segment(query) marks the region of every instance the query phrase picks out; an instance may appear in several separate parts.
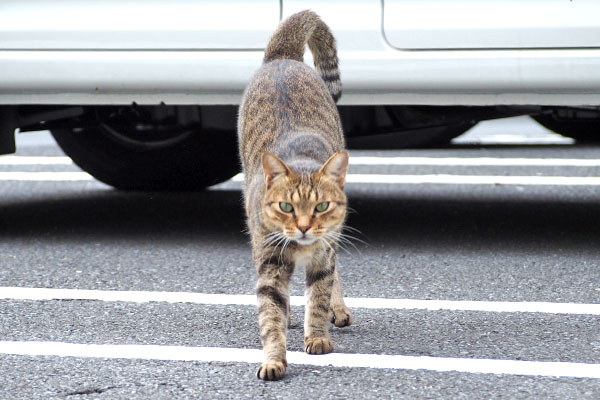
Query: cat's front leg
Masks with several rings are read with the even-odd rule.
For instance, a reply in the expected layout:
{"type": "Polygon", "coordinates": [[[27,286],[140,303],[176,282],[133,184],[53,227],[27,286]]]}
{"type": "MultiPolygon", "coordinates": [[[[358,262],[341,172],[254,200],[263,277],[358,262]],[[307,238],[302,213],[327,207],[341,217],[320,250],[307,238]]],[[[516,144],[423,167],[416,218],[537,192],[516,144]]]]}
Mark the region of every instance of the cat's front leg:
{"type": "Polygon", "coordinates": [[[333,344],[329,338],[328,328],[329,326],[329,319],[328,317],[334,280],[335,264],[333,255],[328,254],[321,260],[313,260],[306,268],[306,297],[307,301],[305,319],[305,330],[304,347],[306,352],[310,354],[325,354],[333,351],[333,344]]]}
{"type": "Polygon", "coordinates": [[[351,325],[354,320],[352,313],[345,304],[342,294],[341,287],[337,265],[337,261],[336,261],[334,273],[329,315],[329,320],[337,327],[346,327],[351,325]]]}
{"type": "Polygon", "coordinates": [[[279,260],[270,258],[257,263],[258,278],[257,283],[257,295],[260,335],[264,353],[264,362],[258,369],[256,374],[258,378],[266,380],[277,380],[283,378],[287,367],[286,354],[286,334],[288,322],[289,302],[289,282],[293,267],[279,260]]]}

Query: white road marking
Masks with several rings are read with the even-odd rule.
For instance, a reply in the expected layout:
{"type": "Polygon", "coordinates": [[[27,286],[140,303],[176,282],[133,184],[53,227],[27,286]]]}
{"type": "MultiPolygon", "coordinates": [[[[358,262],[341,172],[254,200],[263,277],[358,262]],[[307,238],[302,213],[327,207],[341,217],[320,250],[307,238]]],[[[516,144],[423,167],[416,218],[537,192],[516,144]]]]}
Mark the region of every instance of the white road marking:
{"type": "MultiPolygon", "coordinates": [[[[493,185],[526,185],[549,186],[600,186],[600,177],[589,177],[541,176],[505,176],[483,175],[454,175],[442,174],[408,175],[364,174],[349,174],[346,178],[347,183],[394,184],[444,184],[493,185]]],[[[95,179],[86,172],[26,172],[0,171],[0,181],[50,181],[54,182],[67,181],[91,181],[95,179]]],[[[238,174],[231,179],[235,182],[243,182],[243,174],[238,174]]]]}
{"type": "Polygon", "coordinates": [[[95,180],[92,176],[85,172],[74,171],[64,172],[27,172],[5,171],[0,171],[0,181],[51,181],[55,182],[66,181],[86,181],[95,180]]]}
{"type": "Polygon", "coordinates": [[[452,140],[451,143],[457,145],[523,145],[570,145],[576,142],[572,139],[555,134],[540,136],[526,136],[519,134],[502,134],[484,135],[480,136],[467,133],[452,140]]]}
{"type": "MultiPolygon", "coordinates": [[[[317,356],[299,352],[287,352],[287,360],[289,364],[333,367],[420,370],[444,372],[453,371],[466,373],[585,378],[600,379],[600,364],[565,362],[528,361],[415,356],[335,353],[317,356]]],[[[135,359],[214,362],[261,363],[263,359],[263,351],[256,349],[144,345],[81,344],[57,342],[36,342],[0,341],[0,354],[32,356],[84,357],[118,359],[135,359]]]]}
{"type": "MultiPolygon", "coordinates": [[[[0,299],[19,300],[82,300],[115,301],[144,303],[152,302],[187,303],[219,305],[256,305],[256,295],[210,294],[186,292],[125,291],[68,289],[40,288],[10,287],[0,287],[0,299]]],[[[395,309],[399,310],[412,309],[433,311],[440,310],[494,312],[518,312],[560,314],[600,315],[600,304],[572,303],[538,302],[471,301],[370,298],[354,298],[346,297],[345,301],[347,306],[353,308],[382,309],[395,309]]],[[[290,303],[294,306],[301,306],[305,304],[304,296],[291,296],[290,303]]]]}
{"type": "Polygon", "coordinates": [[[394,184],[449,184],[460,185],[464,184],[471,185],[525,185],[548,186],[600,186],[600,177],[579,177],[575,176],[571,177],[559,176],[507,176],[485,175],[459,175],[437,174],[415,175],[361,174],[350,174],[346,176],[346,182],[351,183],[394,184]]]}
{"type": "MultiPolygon", "coordinates": [[[[346,178],[347,183],[393,184],[451,184],[458,185],[462,184],[475,185],[526,185],[549,186],[600,186],[600,177],[532,176],[512,176],[480,175],[460,175],[438,174],[410,175],[384,174],[348,174],[346,178]]],[[[232,178],[233,181],[242,182],[244,178],[242,174],[238,174],[232,178]]]]}
{"type": "Polygon", "coordinates": [[[59,156],[17,156],[10,155],[6,156],[0,156],[0,165],[72,165],[73,161],[69,157],[59,156]]]}
{"type": "Polygon", "coordinates": [[[360,156],[351,156],[349,160],[351,165],[390,165],[413,166],[556,166],[579,167],[596,167],[600,166],[600,159],[577,159],[555,158],[517,158],[467,157],[463,158],[455,157],[382,157],[360,156]]]}
{"type": "MultiPolygon", "coordinates": [[[[384,166],[388,165],[415,166],[556,166],[579,167],[596,167],[600,166],[600,159],[579,159],[557,158],[508,158],[486,157],[410,157],[396,156],[394,157],[350,156],[350,165],[379,165],[384,166]]],[[[59,156],[9,156],[0,156],[0,165],[73,165],[73,161],[69,157],[59,156]]]]}
{"type": "MultiPolygon", "coordinates": [[[[527,185],[550,186],[600,186],[600,177],[592,176],[585,177],[577,176],[522,176],[488,175],[421,174],[417,175],[390,174],[347,174],[346,181],[350,183],[395,184],[454,184],[483,185],[527,185]]],[[[564,166],[581,167],[600,167],[600,159],[589,159],[491,158],[467,158],[447,157],[443,158],[429,157],[351,157],[351,163],[355,165],[384,165],[447,166],[564,166]]],[[[95,179],[84,171],[46,171],[38,172],[0,171],[0,181],[90,181],[95,179]]],[[[6,156],[0,158],[0,165],[67,165],[73,162],[67,157],[46,157],[6,156]]],[[[231,179],[236,182],[244,181],[243,174],[238,174],[231,179]]]]}

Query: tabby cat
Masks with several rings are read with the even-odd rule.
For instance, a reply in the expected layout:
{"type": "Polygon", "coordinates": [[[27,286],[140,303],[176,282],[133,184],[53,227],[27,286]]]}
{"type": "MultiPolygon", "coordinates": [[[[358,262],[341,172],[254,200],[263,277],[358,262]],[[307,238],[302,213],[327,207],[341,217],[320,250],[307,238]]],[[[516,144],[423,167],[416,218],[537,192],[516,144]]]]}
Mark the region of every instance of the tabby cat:
{"type": "Polygon", "coordinates": [[[257,371],[257,378],[268,380],[282,379],[286,370],[286,330],[290,321],[289,280],[296,266],[303,266],[305,270],[307,302],[304,329],[304,350],[310,354],[326,354],[334,349],[328,333],[329,320],[339,327],[351,325],[353,318],[343,300],[338,276],[336,251],[346,215],[346,197],[343,190],[348,162],[340,120],[335,103],[342,93],[335,40],[329,29],[314,12],[306,10],[293,15],[281,23],[272,36],[265,51],[263,64],[252,78],[244,94],[239,112],[238,129],[241,159],[245,176],[244,197],[252,248],[252,254],[257,274],[257,294],[260,335],[264,351],[264,362],[257,371]],[[303,56],[306,43],[312,52],[316,70],[303,63],[303,56]]]}

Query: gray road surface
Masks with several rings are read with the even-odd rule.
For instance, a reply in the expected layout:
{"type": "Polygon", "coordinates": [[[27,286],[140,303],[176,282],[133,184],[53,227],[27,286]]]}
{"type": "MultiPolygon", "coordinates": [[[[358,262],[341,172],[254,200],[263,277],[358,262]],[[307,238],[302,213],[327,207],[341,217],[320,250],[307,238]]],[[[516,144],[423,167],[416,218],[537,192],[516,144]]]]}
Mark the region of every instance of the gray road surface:
{"type": "MultiPolygon", "coordinates": [[[[359,298],[469,300],[490,304],[501,301],[599,304],[600,300],[600,186],[501,184],[379,184],[357,183],[347,185],[350,204],[354,210],[348,224],[360,231],[359,242],[340,255],[344,295],[359,298]]],[[[0,287],[16,287],[241,294],[253,295],[254,277],[247,238],[245,234],[239,182],[230,181],[203,193],[121,193],[95,181],[71,182],[0,180],[0,287]]],[[[382,368],[353,368],[291,365],[284,381],[264,383],[253,377],[257,364],[242,362],[232,363],[0,354],[0,399],[34,398],[105,399],[186,398],[313,398],[317,399],[456,398],[600,398],[600,379],[555,377],[382,368]]],[[[582,312],[568,315],[549,312],[511,312],[354,308],[356,323],[350,328],[331,330],[338,354],[379,354],[477,359],[600,364],[600,317],[582,312]]],[[[256,306],[182,303],[81,300],[34,300],[0,299],[0,341],[41,341],[90,344],[122,344],[259,349],[256,306]]],[[[572,145],[572,141],[550,134],[527,119],[519,118],[482,124],[459,139],[448,149],[354,152],[352,156],[560,159],[599,159],[600,147],[572,145]]],[[[418,175],[599,177],[600,167],[542,166],[352,165],[349,174],[418,175]]],[[[17,156],[58,156],[63,155],[45,133],[20,137],[17,156]]],[[[288,335],[288,350],[302,351],[303,307],[292,307],[293,324],[288,335]]],[[[74,165],[8,165],[0,165],[0,171],[78,171],[74,165]]],[[[301,272],[295,278],[292,295],[303,295],[301,272]]]]}

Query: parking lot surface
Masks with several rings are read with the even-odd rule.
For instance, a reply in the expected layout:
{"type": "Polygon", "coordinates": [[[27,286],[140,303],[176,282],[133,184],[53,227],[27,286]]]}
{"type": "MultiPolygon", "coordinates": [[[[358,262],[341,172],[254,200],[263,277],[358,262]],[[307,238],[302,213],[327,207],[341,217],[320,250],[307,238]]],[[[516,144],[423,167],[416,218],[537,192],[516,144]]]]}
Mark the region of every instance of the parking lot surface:
{"type": "Polygon", "coordinates": [[[325,356],[303,355],[303,272],[297,271],[292,286],[292,325],[288,333],[289,372],[281,382],[261,382],[253,375],[262,358],[254,293],[254,275],[242,209],[240,176],[201,193],[146,193],[117,191],[91,178],[70,162],[45,132],[20,135],[17,155],[0,157],[0,399],[97,398],[115,399],[180,398],[392,399],[399,398],[600,398],[600,146],[582,146],[546,131],[525,117],[482,123],[444,149],[352,151],[347,190],[352,210],[348,223],[357,239],[340,254],[342,288],[357,321],[350,328],[331,328],[335,352],[325,356]]]}

